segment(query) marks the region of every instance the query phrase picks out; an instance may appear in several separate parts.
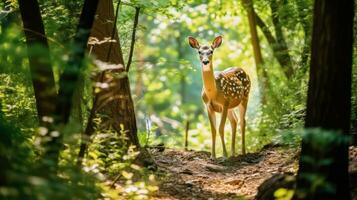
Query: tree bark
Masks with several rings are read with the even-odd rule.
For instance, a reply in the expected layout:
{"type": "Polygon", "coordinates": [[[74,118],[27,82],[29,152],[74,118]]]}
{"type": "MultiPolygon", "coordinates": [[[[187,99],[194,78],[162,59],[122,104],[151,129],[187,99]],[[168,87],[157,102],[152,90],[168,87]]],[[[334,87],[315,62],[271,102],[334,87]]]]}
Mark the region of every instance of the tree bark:
{"type": "MultiPolygon", "coordinates": [[[[126,134],[129,139],[129,143],[135,145],[138,149],[140,146],[137,136],[137,131],[135,113],[127,74],[125,71],[123,55],[121,49],[119,36],[115,28],[114,38],[116,42],[112,43],[113,49],[108,60],[106,54],[108,50],[109,43],[104,43],[93,47],[92,52],[96,57],[98,59],[102,61],[121,66],[119,69],[107,71],[103,81],[109,83],[113,86],[110,89],[102,91],[99,98],[98,106],[102,107],[98,111],[101,115],[110,117],[110,126],[114,127],[118,133],[126,132],[126,134]],[[112,94],[109,97],[108,93],[112,94]]],[[[91,36],[101,40],[111,35],[113,24],[106,22],[110,21],[114,22],[114,10],[112,0],[102,0],[98,11],[98,17],[92,29],[91,36]]]]}
{"type": "MultiPolygon", "coordinates": [[[[327,1],[321,0],[315,0],[314,13],[312,43],[310,67],[310,75],[305,126],[306,128],[317,127],[328,130],[337,131],[347,134],[350,127],[350,115],[352,56],[353,32],[354,6],[354,0],[348,0],[344,1],[332,0],[327,1]]],[[[331,159],[331,164],[318,166],[316,162],[312,163],[304,162],[304,158],[308,157],[317,158],[322,156],[315,151],[316,148],[310,140],[304,138],[302,144],[302,148],[298,178],[297,193],[298,199],[322,199],[326,200],[333,199],[350,199],[349,191],[348,170],[348,147],[346,143],[340,143],[336,142],[325,150],[331,159]],[[306,197],[299,197],[299,194],[312,187],[311,183],[304,177],[308,174],[321,174],[326,178],[325,182],[331,183],[335,191],[317,190],[306,197]]]]}
{"type": "Polygon", "coordinates": [[[276,37],[276,48],[279,49],[276,53],[279,58],[282,67],[285,74],[287,78],[290,78],[293,74],[294,71],[292,67],[292,63],[287,44],[285,37],[283,33],[282,26],[279,17],[279,13],[277,0],[270,0],[270,6],[272,13],[272,15],[271,15],[274,28],[276,37]]]}
{"type": "Polygon", "coordinates": [[[135,7],[135,13],[133,27],[131,39],[130,52],[129,50],[128,62],[126,67],[126,71],[129,72],[132,61],[134,49],[135,45],[136,35],[137,28],[139,20],[140,9],[139,7],[135,7]]]}
{"type": "MultiPolygon", "coordinates": [[[[179,93],[181,98],[181,105],[183,105],[187,102],[186,93],[187,82],[186,79],[187,74],[186,70],[180,70],[180,75],[179,73],[180,79],[180,89],[179,93]]],[[[184,49],[182,46],[182,42],[181,44],[182,39],[181,38],[180,36],[176,38],[176,42],[177,50],[176,48],[177,54],[177,59],[178,63],[177,64],[177,68],[180,69],[180,64],[181,66],[180,60],[184,58],[184,49]]],[[[177,28],[179,29],[181,28],[178,24],[177,28]]]]}
{"type": "MultiPolygon", "coordinates": [[[[94,21],[91,31],[90,38],[88,43],[88,47],[89,53],[94,55],[100,61],[108,63],[110,61],[117,64],[122,63],[117,67],[123,67],[124,60],[123,60],[119,38],[116,29],[116,19],[119,11],[120,1],[118,4],[115,17],[114,14],[113,2],[110,0],[101,0],[98,5],[96,12],[97,17],[94,21]],[[113,49],[113,43],[117,44],[113,49]]],[[[89,115],[86,127],[82,136],[80,148],[77,160],[77,165],[80,166],[85,155],[88,145],[90,138],[93,134],[95,130],[94,123],[93,121],[100,105],[99,100],[100,102],[101,96],[105,96],[105,92],[103,89],[100,93],[96,93],[94,88],[93,92],[94,96],[93,100],[93,104],[89,115]]],[[[101,83],[105,82],[106,71],[104,70],[95,77],[95,82],[101,83]]]]}
{"type": "MultiPolygon", "coordinates": [[[[83,7],[76,33],[74,40],[74,48],[70,54],[68,63],[60,77],[59,84],[60,86],[56,103],[56,109],[54,114],[55,118],[54,124],[59,126],[63,126],[68,122],[71,109],[73,96],[78,79],[79,78],[80,70],[82,67],[82,62],[85,52],[89,35],[94,19],[95,14],[99,0],[86,0],[83,7]]],[[[57,167],[59,155],[62,145],[63,134],[59,132],[59,135],[50,136],[50,140],[45,143],[45,147],[44,161],[49,164],[50,171],[55,171],[57,167]]]]}
{"type": "Polygon", "coordinates": [[[268,82],[268,77],[267,73],[264,69],[264,64],[261,52],[260,44],[257,32],[256,25],[256,15],[254,9],[252,0],[242,0],[244,6],[247,12],[249,25],[250,32],[251,36],[251,40],[253,49],[254,57],[257,70],[260,81],[261,86],[260,86],[262,97],[262,101],[264,105],[266,102],[266,92],[268,87],[269,89],[268,82]]]}
{"type": "MultiPolygon", "coordinates": [[[[286,66],[287,60],[291,60],[289,55],[285,55],[289,53],[288,52],[286,49],[282,48],[284,46],[279,45],[275,37],[269,29],[267,25],[265,23],[257,13],[255,13],[256,20],[257,24],[267,40],[273,52],[274,57],[276,58],[286,77],[288,78],[292,75],[288,75],[286,72],[287,64],[286,66]],[[285,59],[288,58],[290,58],[289,59],[285,59]]],[[[291,63],[291,61],[287,61],[290,63],[291,63]]]]}
{"type": "MultiPolygon", "coordinates": [[[[96,78],[97,82],[108,83],[109,87],[107,88],[102,88],[100,92],[96,95],[97,101],[94,101],[92,116],[89,117],[87,128],[85,134],[87,138],[93,134],[94,130],[94,125],[92,121],[96,113],[102,117],[102,121],[107,123],[102,124],[100,128],[105,129],[113,128],[119,134],[125,134],[128,139],[126,145],[127,149],[130,145],[134,145],[140,152],[142,157],[139,156],[139,160],[144,162],[144,165],[152,163],[151,157],[150,157],[145,149],[141,148],[137,135],[137,130],[135,112],[127,72],[124,66],[125,66],[119,38],[116,28],[113,29],[113,23],[115,20],[113,4],[112,0],[101,0],[97,12],[98,16],[91,31],[91,37],[99,41],[103,41],[112,35],[115,41],[110,42],[99,42],[92,46],[89,46],[90,51],[100,61],[117,66],[117,69],[106,70],[96,78]]],[[[87,147],[83,145],[79,156],[79,161],[83,157],[87,147]]],[[[139,9],[136,9],[137,13],[134,22],[134,29],[136,29],[139,12],[138,14],[139,9]]]]}
{"type": "Polygon", "coordinates": [[[40,124],[44,125],[43,120],[44,116],[51,117],[55,111],[56,90],[53,71],[51,65],[49,48],[39,7],[37,0],[19,0],[20,11],[23,23],[23,27],[26,39],[26,42],[28,51],[29,63],[36,102],[37,111],[40,124]]]}
{"type": "Polygon", "coordinates": [[[301,56],[301,60],[300,62],[303,69],[308,69],[307,67],[307,63],[308,61],[310,48],[311,38],[311,24],[309,20],[305,18],[307,17],[306,12],[304,12],[305,7],[308,3],[305,1],[299,0],[301,1],[296,1],[297,10],[299,18],[300,23],[302,26],[304,33],[304,42],[301,56]]]}

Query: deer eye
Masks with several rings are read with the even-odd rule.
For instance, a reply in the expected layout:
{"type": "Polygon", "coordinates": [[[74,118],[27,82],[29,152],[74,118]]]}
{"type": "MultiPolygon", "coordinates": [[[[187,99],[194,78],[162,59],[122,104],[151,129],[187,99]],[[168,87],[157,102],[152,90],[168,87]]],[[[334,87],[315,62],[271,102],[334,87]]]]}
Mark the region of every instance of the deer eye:
{"type": "Polygon", "coordinates": [[[202,54],[202,51],[198,51],[199,54],[202,54]]]}

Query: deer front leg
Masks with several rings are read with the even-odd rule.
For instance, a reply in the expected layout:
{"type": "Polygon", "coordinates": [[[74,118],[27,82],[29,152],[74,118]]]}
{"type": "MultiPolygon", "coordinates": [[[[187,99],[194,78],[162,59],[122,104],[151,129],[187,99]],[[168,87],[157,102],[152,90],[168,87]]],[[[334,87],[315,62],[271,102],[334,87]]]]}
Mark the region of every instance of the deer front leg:
{"type": "Polygon", "coordinates": [[[207,104],[207,108],[209,120],[210,122],[212,138],[212,144],[211,155],[211,159],[215,159],[216,157],[215,149],[216,135],[216,118],[215,113],[211,107],[211,105],[209,104],[207,104]]]}
{"type": "Polygon", "coordinates": [[[236,117],[235,113],[233,109],[228,111],[228,118],[230,122],[232,131],[231,150],[232,156],[235,156],[235,150],[236,136],[237,120],[237,115],[236,117]]]}
{"type": "Polygon", "coordinates": [[[227,158],[227,153],[225,145],[224,135],[224,131],[225,123],[227,116],[228,104],[230,103],[226,102],[225,103],[223,106],[223,108],[221,120],[219,130],[221,140],[222,144],[223,152],[223,157],[227,158]]]}
{"type": "Polygon", "coordinates": [[[245,128],[246,124],[245,117],[247,106],[247,100],[244,100],[239,106],[240,121],[240,125],[242,140],[242,153],[244,156],[246,152],[245,149],[245,128]]]}

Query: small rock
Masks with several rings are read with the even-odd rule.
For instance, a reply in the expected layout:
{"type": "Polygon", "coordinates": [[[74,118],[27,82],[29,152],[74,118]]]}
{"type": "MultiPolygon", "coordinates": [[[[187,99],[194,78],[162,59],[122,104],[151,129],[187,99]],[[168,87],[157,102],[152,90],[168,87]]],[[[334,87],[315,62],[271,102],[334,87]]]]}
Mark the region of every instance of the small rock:
{"type": "Polygon", "coordinates": [[[227,169],[221,166],[215,165],[208,165],[204,167],[209,171],[214,172],[222,172],[226,170],[227,169]]]}

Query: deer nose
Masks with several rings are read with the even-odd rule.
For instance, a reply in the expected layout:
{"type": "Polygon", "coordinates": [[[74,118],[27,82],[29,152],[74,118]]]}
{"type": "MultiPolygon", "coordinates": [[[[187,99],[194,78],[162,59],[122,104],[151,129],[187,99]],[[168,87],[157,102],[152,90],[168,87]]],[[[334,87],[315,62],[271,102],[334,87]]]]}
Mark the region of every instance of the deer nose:
{"type": "Polygon", "coordinates": [[[205,60],[201,62],[204,64],[207,65],[209,62],[209,60],[205,60]]]}

